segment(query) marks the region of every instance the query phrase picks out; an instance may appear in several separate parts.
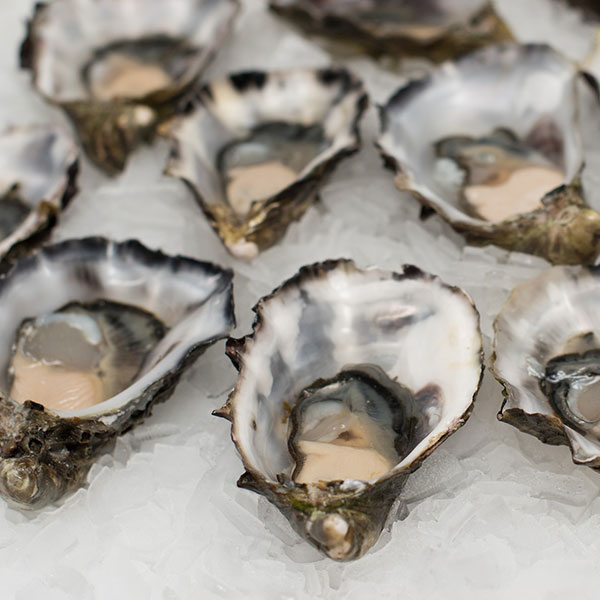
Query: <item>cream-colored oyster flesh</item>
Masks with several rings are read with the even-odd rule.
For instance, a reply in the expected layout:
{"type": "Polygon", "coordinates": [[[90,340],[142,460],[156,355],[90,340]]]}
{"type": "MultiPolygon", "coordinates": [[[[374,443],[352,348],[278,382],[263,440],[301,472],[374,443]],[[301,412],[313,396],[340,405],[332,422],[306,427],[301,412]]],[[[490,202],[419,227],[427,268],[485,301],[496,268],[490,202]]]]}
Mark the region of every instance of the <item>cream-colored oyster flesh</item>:
{"type": "Polygon", "coordinates": [[[587,204],[581,178],[587,152],[593,152],[593,136],[583,135],[600,127],[598,96],[590,79],[576,65],[547,46],[504,44],[481,49],[452,63],[446,63],[425,78],[413,81],[398,91],[381,110],[382,133],[377,143],[387,163],[397,174],[396,181],[399,188],[410,191],[424,205],[433,209],[471,242],[478,244],[494,243],[507,249],[539,255],[554,263],[593,262],[600,249],[600,215],[587,204]]]}
{"type": "Polygon", "coordinates": [[[89,407],[108,399],[126,389],[139,373],[147,356],[165,334],[165,328],[157,318],[141,309],[119,303],[100,301],[90,305],[72,304],[58,311],[25,321],[20,327],[9,372],[12,383],[9,395],[20,403],[30,400],[53,410],[76,410],[89,407]]]}
{"type": "Polygon", "coordinates": [[[228,340],[228,353],[240,371],[237,385],[224,408],[215,413],[233,420],[232,435],[247,471],[238,484],[263,494],[285,514],[299,533],[334,560],[351,560],[364,554],[376,540],[391,506],[406,478],[443,439],[466,422],[482,373],[482,354],[477,312],[466,294],[409,265],[397,274],[377,269],[360,270],[350,261],[339,260],[316,264],[305,268],[256,305],[257,318],[252,335],[240,340],[228,340]]]}

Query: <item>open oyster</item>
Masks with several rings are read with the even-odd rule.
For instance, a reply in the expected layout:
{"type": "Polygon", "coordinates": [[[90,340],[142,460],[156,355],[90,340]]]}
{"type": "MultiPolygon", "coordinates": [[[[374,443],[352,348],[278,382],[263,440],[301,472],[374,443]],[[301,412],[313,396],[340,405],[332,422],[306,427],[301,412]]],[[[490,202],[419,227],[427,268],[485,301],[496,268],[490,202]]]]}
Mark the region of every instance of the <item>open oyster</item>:
{"type": "Polygon", "coordinates": [[[21,65],[32,70],[35,86],[46,99],[62,107],[73,121],[87,153],[100,166],[111,173],[122,170],[131,151],[141,143],[151,141],[157,124],[172,113],[176,99],[189,89],[207,65],[228,32],[238,9],[237,0],[94,0],[56,0],[48,4],[38,3],[21,50],[21,65]]]}
{"type": "Polygon", "coordinates": [[[507,249],[539,255],[554,263],[592,262],[600,249],[600,215],[586,204],[580,178],[585,160],[582,127],[597,144],[600,108],[595,83],[572,63],[545,45],[500,45],[482,49],[453,63],[444,64],[428,77],[410,83],[398,91],[381,110],[381,134],[378,143],[387,165],[397,173],[396,182],[400,189],[412,192],[423,205],[433,209],[473,243],[494,243],[507,249]]]}
{"type": "Polygon", "coordinates": [[[565,444],[571,448],[574,462],[600,469],[600,316],[597,309],[600,298],[600,267],[554,267],[534,279],[515,288],[495,321],[495,353],[492,359],[491,370],[504,387],[506,397],[499,416],[501,420],[511,424],[549,444],[565,444]]]}
{"type": "Polygon", "coordinates": [[[276,72],[248,72],[232,75],[200,89],[190,104],[186,115],[175,119],[163,129],[174,145],[165,173],[183,179],[191,188],[211,224],[229,251],[239,258],[252,258],[261,250],[273,245],[282,237],[291,221],[300,218],[314,200],[318,188],[341,159],[357,151],[359,144],[358,123],[367,104],[367,98],[361,83],[343,68],[276,72]]]}
{"type": "Polygon", "coordinates": [[[57,216],[75,194],[79,151],[68,135],[58,128],[41,126],[26,128],[12,128],[0,135],[0,258],[3,262],[0,268],[3,272],[13,259],[33,247],[44,238],[56,221],[57,216]]]}
{"type": "Polygon", "coordinates": [[[302,268],[299,273],[257,304],[253,334],[240,340],[229,339],[226,351],[240,372],[237,384],[224,407],[214,413],[232,420],[232,435],[246,470],[237,484],[264,495],[282,511],[301,535],[334,560],[352,560],[364,554],[377,539],[392,505],[408,476],[445,438],[461,426],[469,416],[482,372],[482,353],[478,314],[467,294],[409,265],[397,274],[377,269],[360,270],[349,260],[329,261],[302,268]]]}
{"type": "Polygon", "coordinates": [[[327,36],[331,39],[341,42],[348,48],[376,55],[386,54],[396,57],[425,56],[437,61],[455,57],[486,44],[513,39],[509,31],[488,0],[270,0],[270,8],[309,32],[327,36]]]}
{"type": "Polygon", "coordinates": [[[209,344],[226,336],[234,323],[232,300],[232,274],[213,265],[181,257],[172,257],[147,249],[136,241],[117,243],[101,238],[86,238],[44,247],[39,253],[18,262],[0,282],[0,390],[0,494],[17,507],[35,510],[53,501],[82,484],[93,461],[101,453],[110,449],[117,436],[144,419],[155,402],[169,398],[181,374],[209,344]]]}

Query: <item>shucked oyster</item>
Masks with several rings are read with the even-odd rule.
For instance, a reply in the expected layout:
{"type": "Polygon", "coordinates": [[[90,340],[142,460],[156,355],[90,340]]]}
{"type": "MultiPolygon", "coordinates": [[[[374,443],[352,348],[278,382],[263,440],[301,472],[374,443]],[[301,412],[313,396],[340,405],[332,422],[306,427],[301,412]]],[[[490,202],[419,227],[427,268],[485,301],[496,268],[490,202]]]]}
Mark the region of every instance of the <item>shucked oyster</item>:
{"type": "Polygon", "coordinates": [[[152,139],[157,124],[172,113],[176,99],[189,89],[207,65],[228,32],[238,9],[237,0],[56,0],[48,4],[38,3],[21,50],[21,65],[32,70],[35,86],[46,99],[62,107],[74,122],[87,153],[100,166],[109,172],[122,171],[129,153],[141,143],[152,139]]]}
{"type": "Polygon", "coordinates": [[[360,270],[352,262],[339,259],[302,268],[299,273],[257,304],[253,334],[240,340],[229,339],[226,352],[240,371],[237,384],[224,407],[214,413],[232,420],[232,436],[247,470],[237,484],[266,496],[284,513],[296,530],[310,542],[334,560],[352,560],[364,554],[378,538],[389,511],[407,477],[439,443],[467,421],[482,372],[482,353],[478,314],[468,296],[459,289],[445,285],[439,279],[407,265],[398,274],[376,269],[360,270]]]}
{"type": "Polygon", "coordinates": [[[280,239],[292,221],[301,217],[314,200],[318,188],[341,159],[357,151],[359,144],[358,123],[368,101],[361,83],[344,69],[321,69],[267,73],[249,72],[232,75],[200,89],[190,104],[188,114],[174,120],[164,131],[172,140],[173,150],[165,173],[181,178],[190,186],[207,217],[229,251],[237,257],[251,258],[280,239]]]}
{"type": "Polygon", "coordinates": [[[3,262],[2,271],[16,257],[32,247],[47,234],[56,221],[58,215],[75,194],[79,152],[73,141],[62,130],[51,127],[11,128],[0,136],[0,258],[3,262]]]}
{"type": "Polygon", "coordinates": [[[574,462],[600,469],[600,316],[598,310],[600,299],[600,269],[596,267],[554,267],[536,278],[515,288],[495,321],[495,353],[492,359],[492,371],[504,387],[506,398],[498,418],[509,423],[549,444],[565,444],[571,448],[574,462]]]}
{"type": "Polygon", "coordinates": [[[495,12],[489,0],[271,0],[270,5],[273,10],[309,32],[320,34],[344,43],[346,47],[363,50],[375,55],[386,54],[396,57],[415,56],[425,56],[437,61],[455,57],[486,44],[513,39],[510,32],[495,12]]]}
{"type": "Polygon", "coordinates": [[[598,95],[594,83],[572,63],[547,46],[535,45],[502,45],[483,49],[452,63],[445,64],[428,77],[410,83],[395,94],[381,110],[382,133],[379,139],[380,150],[388,165],[397,172],[396,183],[400,189],[412,192],[423,205],[436,211],[471,242],[496,244],[508,249],[539,255],[554,263],[592,262],[600,249],[600,215],[586,204],[580,178],[585,160],[582,127],[596,144],[600,132],[598,95]]]}
{"type": "Polygon", "coordinates": [[[116,243],[100,238],[87,238],[44,247],[37,255],[19,261],[0,283],[0,390],[0,493],[13,504],[26,509],[43,507],[82,484],[92,463],[99,454],[110,449],[117,436],[141,421],[150,411],[154,403],[169,398],[181,374],[207,346],[226,335],[234,323],[232,300],[232,274],[211,264],[151,251],[135,241],[116,243]]]}

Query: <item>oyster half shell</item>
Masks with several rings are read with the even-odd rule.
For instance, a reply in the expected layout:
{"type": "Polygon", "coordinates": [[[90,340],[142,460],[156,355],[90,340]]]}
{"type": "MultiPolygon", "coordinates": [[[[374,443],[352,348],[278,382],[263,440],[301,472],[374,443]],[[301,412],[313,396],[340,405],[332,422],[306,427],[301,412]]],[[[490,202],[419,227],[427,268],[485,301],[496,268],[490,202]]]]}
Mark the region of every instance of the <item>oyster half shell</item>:
{"type": "Polygon", "coordinates": [[[491,363],[491,371],[504,387],[505,400],[499,414],[499,419],[539,438],[544,443],[569,445],[575,463],[600,469],[600,318],[597,308],[600,301],[600,267],[553,267],[532,280],[517,286],[513,291],[495,321],[494,353],[491,363]]]}
{"type": "Polygon", "coordinates": [[[19,508],[37,510],[83,484],[88,470],[99,454],[109,450],[117,437],[145,418],[155,402],[169,398],[183,371],[212,343],[226,336],[234,323],[232,300],[232,273],[213,265],[178,256],[172,257],[146,248],[136,241],[117,243],[101,238],[86,238],[44,247],[39,253],[18,262],[0,282],[0,390],[0,494],[19,508]]]}
{"type": "Polygon", "coordinates": [[[270,0],[270,8],[310,33],[318,34],[343,44],[348,50],[365,51],[376,56],[384,54],[397,58],[410,56],[427,57],[437,62],[458,56],[484,45],[513,39],[511,33],[488,0],[461,0],[449,2],[444,0],[270,0]]]}
{"type": "Polygon", "coordinates": [[[67,205],[77,191],[76,182],[78,168],[79,150],[69,136],[59,128],[42,126],[23,128],[14,127],[2,133],[0,139],[0,270],[5,271],[13,260],[33,248],[45,238],[55,223],[59,214],[67,205]]]}
{"type": "Polygon", "coordinates": [[[172,114],[177,100],[196,81],[228,34],[239,7],[237,0],[90,0],[57,0],[50,3],[37,3],[21,51],[21,67],[32,70],[35,88],[48,100],[64,109],[76,127],[85,150],[93,161],[109,173],[123,170],[129,154],[142,143],[151,141],[157,124],[172,114]]]}
{"type": "Polygon", "coordinates": [[[309,265],[257,304],[252,336],[227,341],[227,352],[239,372],[238,381],[225,406],[214,413],[232,421],[232,435],[246,470],[237,484],[264,495],[282,511],[301,535],[332,559],[343,561],[359,558],[375,543],[407,476],[450,434],[463,425],[469,416],[482,373],[482,350],[478,314],[469,297],[459,289],[450,286],[410,265],[396,273],[375,269],[360,270],[348,259],[309,265]]]}
{"type": "Polygon", "coordinates": [[[229,251],[238,258],[250,259],[279,240],[291,222],[301,217],[315,199],[318,188],[341,160],[357,151],[359,146],[358,124],[367,104],[367,98],[361,82],[344,69],[296,70],[269,73],[257,71],[234,74],[201,88],[190,102],[187,113],[166,125],[162,131],[170,138],[173,148],[165,173],[181,178],[193,191],[203,211],[229,251]]]}
{"type": "Polygon", "coordinates": [[[558,264],[573,264],[593,261],[600,251],[600,215],[587,205],[580,178],[587,150],[598,141],[600,108],[596,82],[547,45],[508,45],[488,47],[440,67],[428,77],[413,81],[398,91],[381,109],[381,133],[378,144],[387,166],[396,172],[396,186],[411,193],[426,207],[434,210],[472,243],[483,244],[492,243],[507,249],[534,254],[558,264]]]}

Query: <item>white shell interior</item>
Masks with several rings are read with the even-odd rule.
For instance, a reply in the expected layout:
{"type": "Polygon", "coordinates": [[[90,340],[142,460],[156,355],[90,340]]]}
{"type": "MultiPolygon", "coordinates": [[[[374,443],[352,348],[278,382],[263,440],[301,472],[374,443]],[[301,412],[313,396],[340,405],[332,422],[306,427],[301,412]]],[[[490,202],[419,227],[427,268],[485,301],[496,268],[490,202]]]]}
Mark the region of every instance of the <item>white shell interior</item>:
{"type": "Polygon", "coordinates": [[[236,138],[243,138],[258,124],[279,121],[307,126],[321,124],[329,144],[327,148],[308,163],[299,175],[299,179],[310,173],[317,165],[321,164],[345,148],[353,147],[357,141],[354,125],[357,117],[357,104],[364,92],[361,86],[356,85],[344,94],[343,77],[325,84],[319,77],[319,71],[298,69],[287,71],[267,73],[265,84],[259,87],[251,85],[246,90],[237,90],[230,77],[212,83],[209,88],[213,99],[205,98],[205,105],[200,104],[192,114],[174,122],[168,134],[177,141],[177,157],[170,160],[167,170],[169,175],[180,177],[192,182],[201,198],[209,204],[223,200],[221,176],[215,167],[218,154],[225,144],[236,138]]]}
{"type": "Polygon", "coordinates": [[[365,363],[379,365],[389,376],[416,392],[431,383],[441,388],[442,406],[437,413],[424,415],[431,425],[430,431],[393,470],[407,468],[445,433],[455,428],[471,404],[481,374],[481,341],[478,316],[468,297],[460,290],[443,285],[439,279],[421,275],[394,278],[391,273],[375,269],[360,271],[352,267],[340,267],[321,276],[302,279],[299,285],[288,285],[259,305],[260,325],[243,356],[243,367],[232,399],[234,424],[232,432],[244,456],[246,468],[273,482],[279,473],[288,473],[294,462],[287,448],[288,431],[287,412],[302,390],[319,378],[332,378],[346,365],[365,363]]]}
{"type": "Polygon", "coordinates": [[[508,128],[520,138],[525,138],[541,117],[551,116],[563,138],[565,182],[570,182],[582,168],[583,154],[579,125],[578,71],[575,65],[547,46],[521,46],[508,44],[488,47],[454,63],[445,63],[426,78],[412,83],[412,87],[393,96],[384,107],[385,128],[378,142],[384,152],[395,158],[410,180],[410,187],[432,202],[452,222],[483,224],[487,222],[470,216],[461,208],[459,195],[450,192],[436,174],[435,143],[445,137],[464,135],[478,137],[490,134],[495,128],[508,128]]]}
{"type": "Polygon", "coordinates": [[[82,76],[82,69],[93,57],[95,51],[113,43],[160,35],[186,40],[189,44],[202,50],[190,71],[183,79],[194,75],[205,66],[215,47],[226,33],[230,22],[237,9],[236,3],[230,0],[58,0],[48,5],[36,25],[36,34],[40,49],[34,58],[36,84],[42,93],[55,101],[62,102],[85,99],[89,94],[82,76]]]}
{"type": "MultiPolygon", "coordinates": [[[[600,300],[600,272],[579,267],[553,267],[538,277],[517,287],[512,293],[495,322],[495,360],[493,369],[497,377],[501,378],[509,392],[503,411],[518,407],[527,413],[554,415],[559,418],[540,388],[539,382],[545,373],[546,364],[551,358],[565,354],[565,344],[575,336],[591,332],[597,334],[600,330],[600,314],[598,307],[600,300]]],[[[576,461],[584,463],[599,459],[600,455],[600,440],[589,434],[585,435],[564,423],[564,429],[570,441],[576,461]]]]}
{"type": "Polygon", "coordinates": [[[147,358],[143,370],[130,386],[117,395],[94,406],[77,411],[59,411],[59,415],[84,417],[103,416],[106,422],[112,422],[111,413],[119,412],[119,418],[135,410],[137,398],[154,382],[176,367],[192,347],[224,336],[234,324],[229,304],[231,299],[230,277],[227,273],[209,269],[204,265],[188,259],[170,259],[139,250],[140,246],[122,246],[104,241],[80,242],[76,240],[69,245],[50,247],[40,253],[23,268],[16,269],[0,284],[0,301],[4,309],[0,312],[0,387],[7,391],[7,370],[11,357],[11,347],[21,322],[25,319],[50,313],[73,301],[86,302],[103,299],[137,306],[155,315],[169,330],[147,358]]]}

